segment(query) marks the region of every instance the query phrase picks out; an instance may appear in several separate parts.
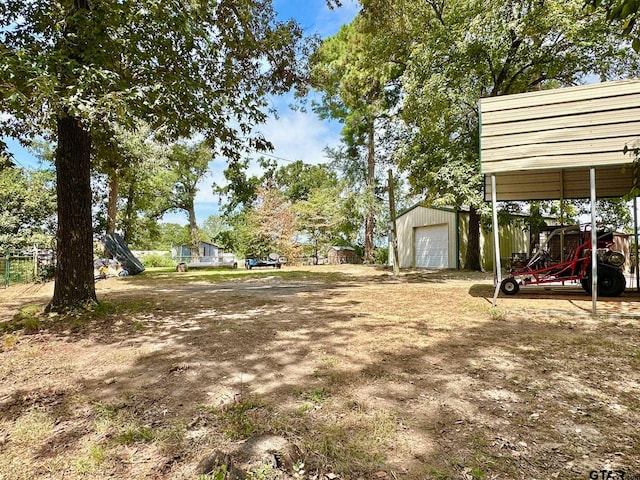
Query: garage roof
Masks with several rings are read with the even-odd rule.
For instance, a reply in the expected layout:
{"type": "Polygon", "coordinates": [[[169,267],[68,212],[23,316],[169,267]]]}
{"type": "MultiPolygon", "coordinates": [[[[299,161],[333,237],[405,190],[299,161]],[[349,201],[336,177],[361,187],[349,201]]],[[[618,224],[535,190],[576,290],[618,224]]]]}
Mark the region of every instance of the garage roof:
{"type": "Polygon", "coordinates": [[[574,198],[587,198],[590,194],[589,168],[596,167],[596,193],[598,197],[617,197],[628,193],[638,179],[630,165],[634,159],[633,152],[624,150],[640,147],[640,80],[635,79],[482,99],[480,103],[481,121],[481,170],[486,179],[485,198],[491,200],[489,176],[495,173],[497,200],[524,200],[574,198]]]}

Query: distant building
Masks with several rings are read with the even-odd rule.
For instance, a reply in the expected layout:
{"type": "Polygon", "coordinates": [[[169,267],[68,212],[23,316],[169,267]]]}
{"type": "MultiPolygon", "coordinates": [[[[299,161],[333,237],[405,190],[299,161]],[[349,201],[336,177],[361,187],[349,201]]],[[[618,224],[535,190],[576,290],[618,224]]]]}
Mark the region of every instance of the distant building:
{"type": "Polygon", "coordinates": [[[351,264],[360,263],[360,260],[353,247],[334,246],[329,249],[328,255],[328,264],[351,264]]]}
{"type": "Polygon", "coordinates": [[[197,250],[190,245],[183,245],[175,246],[171,248],[172,259],[178,263],[183,262],[188,263],[192,262],[211,263],[217,263],[222,256],[223,252],[222,247],[212,243],[201,241],[197,250]]]}

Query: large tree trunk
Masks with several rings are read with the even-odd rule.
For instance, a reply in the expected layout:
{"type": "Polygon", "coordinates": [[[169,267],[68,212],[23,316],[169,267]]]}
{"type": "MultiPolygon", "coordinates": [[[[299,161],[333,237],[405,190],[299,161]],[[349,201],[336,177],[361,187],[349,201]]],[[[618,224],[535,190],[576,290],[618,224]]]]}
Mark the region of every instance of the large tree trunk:
{"type": "Polygon", "coordinates": [[[133,234],[132,230],[134,221],[135,209],[135,183],[133,179],[130,180],[129,188],[127,194],[127,203],[125,211],[125,218],[123,224],[123,236],[125,243],[130,244],[133,234]]]}
{"type": "Polygon", "coordinates": [[[107,215],[106,233],[111,234],[115,233],[117,212],[118,194],[119,182],[118,169],[111,171],[109,175],[107,215]]]}
{"type": "Polygon", "coordinates": [[[187,207],[187,212],[190,226],[191,240],[192,246],[191,248],[194,261],[198,261],[199,257],[200,234],[196,219],[195,208],[192,201],[187,207]],[[198,257],[198,258],[194,258],[194,254],[198,257]]]}
{"type": "Polygon", "coordinates": [[[375,155],[374,132],[374,124],[371,123],[368,134],[367,170],[367,176],[366,183],[371,195],[371,203],[368,207],[368,211],[365,220],[365,235],[364,258],[364,263],[374,263],[374,250],[375,212],[375,155]]]}
{"type": "Polygon", "coordinates": [[[47,307],[47,311],[64,311],[91,306],[97,302],[93,271],[93,257],[92,198],[90,180],[90,160],[91,140],[90,135],[81,125],[77,118],[65,116],[57,119],[58,135],[58,143],[56,156],[58,224],[57,239],[57,259],[56,278],[53,298],[47,307]]]}
{"type": "MultiPolygon", "coordinates": [[[[117,169],[110,171],[108,182],[108,195],[107,212],[106,235],[115,234],[117,210],[119,178],[117,169]]],[[[105,247],[103,253],[104,258],[113,258],[112,253],[105,247]]]]}
{"type": "Polygon", "coordinates": [[[480,216],[475,207],[470,206],[468,232],[468,242],[465,259],[465,269],[472,270],[478,271],[482,270],[480,254],[480,216]]]}

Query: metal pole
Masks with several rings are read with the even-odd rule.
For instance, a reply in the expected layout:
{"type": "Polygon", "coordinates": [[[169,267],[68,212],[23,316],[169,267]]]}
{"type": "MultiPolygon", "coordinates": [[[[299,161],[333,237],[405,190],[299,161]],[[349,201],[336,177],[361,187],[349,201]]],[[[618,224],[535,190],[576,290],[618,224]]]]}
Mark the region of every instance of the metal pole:
{"type": "Polygon", "coordinates": [[[393,259],[394,257],[393,270],[394,276],[399,275],[399,268],[397,234],[397,229],[394,192],[394,184],[392,171],[390,168],[388,172],[389,204],[390,204],[390,213],[392,225],[392,235],[393,237],[391,246],[393,250],[393,259]]]}
{"type": "Polygon", "coordinates": [[[9,284],[10,278],[10,262],[11,254],[9,250],[7,250],[5,254],[5,265],[4,284],[6,288],[9,284]]]}
{"type": "Polygon", "coordinates": [[[639,257],[640,255],[638,243],[638,210],[637,197],[634,197],[633,205],[634,207],[634,224],[635,246],[635,264],[636,286],[636,290],[640,292],[640,270],[639,257]]]}
{"type": "Polygon", "coordinates": [[[492,213],[493,219],[494,241],[494,248],[495,256],[494,267],[496,274],[496,282],[493,300],[493,306],[496,307],[497,298],[502,279],[500,255],[499,237],[497,209],[497,202],[496,181],[495,174],[491,174],[492,201],[492,213]]]}
{"type": "Polygon", "coordinates": [[[597,311],[597,284],[598,280],[597,275],[597,238],[596,215],[596,189],[595,185],[596,177],[595,168],[590,168],[590,175],[591,211],[591,252],[592,274],[592,313],[595,318],[597,311]]]}
{"type": "MultiPolygon", "coordinates": [[[[564,170],[560,169],[560,216],[561,226],[564,227],[564,170]]],[[[564,248],[565,250],[565,240],[564,229],[560,236],[560,259],[563,263],[565,259],[564,248]]]]}
{"type": "Polygon", "coordinates": [[[34,245],[33,255],[34,269],[34,281],[36,281],[38,277],[38,249],[37,245],[34,245]]]}

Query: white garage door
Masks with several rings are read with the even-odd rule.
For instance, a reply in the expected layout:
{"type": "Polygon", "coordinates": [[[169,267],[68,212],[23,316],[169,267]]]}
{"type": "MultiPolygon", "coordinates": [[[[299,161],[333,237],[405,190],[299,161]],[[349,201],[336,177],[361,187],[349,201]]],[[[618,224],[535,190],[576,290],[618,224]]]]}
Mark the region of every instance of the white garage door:
{"type": "Polygon", "coordinates": [[[438,225],[415,228],[415,249],[416,267],[431,268],[449,268],[448,253],[448,224],[438,225]]]}

